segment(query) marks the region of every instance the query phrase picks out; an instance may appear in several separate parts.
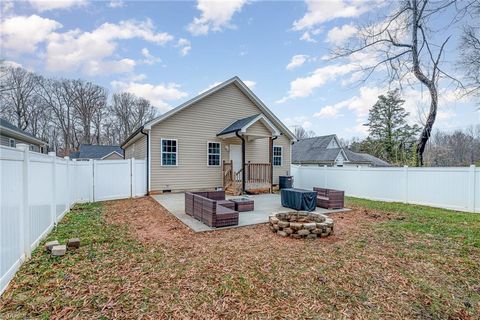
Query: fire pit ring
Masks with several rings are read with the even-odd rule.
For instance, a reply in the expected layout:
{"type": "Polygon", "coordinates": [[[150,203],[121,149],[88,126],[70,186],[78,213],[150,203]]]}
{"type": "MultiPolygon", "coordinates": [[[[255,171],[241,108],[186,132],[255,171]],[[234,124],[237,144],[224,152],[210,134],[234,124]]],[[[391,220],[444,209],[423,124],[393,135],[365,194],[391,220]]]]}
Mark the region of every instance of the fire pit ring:
{"type": "Polygon", "coordinates": [[[302,211],[291,211],[287,212],[280,212],[270,215],[269,220],[269,226],[272,231],[283,237],[302,238],[315,238],[326,237],[333,234],[334,226],[333,220],[327,216],[319,213],[302,211]]]}

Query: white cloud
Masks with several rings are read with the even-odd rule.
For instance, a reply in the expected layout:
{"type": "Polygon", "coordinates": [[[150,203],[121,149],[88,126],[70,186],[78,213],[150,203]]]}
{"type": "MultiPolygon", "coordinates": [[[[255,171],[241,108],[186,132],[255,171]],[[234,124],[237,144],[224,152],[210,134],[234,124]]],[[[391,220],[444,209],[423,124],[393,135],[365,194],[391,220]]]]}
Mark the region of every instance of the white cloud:
{"type": "Polygon", "coordinates": [[[78,6],[83,6],[87,4],[87,0],[28,0],[32,7],[41,12],[46,11],[58,9],[65,9],[78,6]]]}
{"type": "Polygon", "coordinates": [[[318,29],[307,30],[304,32],[300,38],[300,40],[306,41],[309,42],[316,43],[317,41],[313,38],[311,37],[317,35],[323,31],[323,28],[316,28],[318,29]]]}
{"type": "Polygon", "coordinates": [[[312,123],[308,117],[304,116],[297,116],[293,117],[285,118],[283,121],[286,126],[293,131],[295,130],[295,127],[302,126],[304,129],[308,129],[312,127],[312,123]]]}
{"type": "Polygon", "coordinates": [[[117,48],[117,41],[138,38],[155,44],[162,45],[172,40],[173,36],[164,32],[156,33],[152,22],[148,20],[142,22],[127,20],[129,21],[122,21],[117,24],[111,23],[105,23],[96,29],[90,32],[83,32],[78,29],[62,33],[53,33],[49,36],[46,53],[46,58],[47,68],[51,71],[82,70],[88,73],[92,69],[91,65],[105,64],[105,66],[94,70],[102,71],[106,74],[110,73],[127,72],[132,69],[127,66],[132,66],[131,59],[110,60],[117,48]]]}
{"type": "Polygon", "coordinates": [[[108,5],[109,7],[114,8],[120,8],[125,6],[125,5],[124,1],[120,0],[111,0],[108,5]]]}
{"type": "Polygon", "coordinates": [[[128,73],[133,72],[136,63],[133,59],[123,58],[125,59],[104,61],[92,60],[86,61],[83,67],[83,71],[85,74],[93,76],[98,75],[110,74],[119,73],[128,73]]]}
{"type": "Polygon", "coordinates": [[[14,16],[6,19],[1,22],[1,31],[2,48],[15,54],[20,53],[34,53],[37,49],[37,45],[47,40],[51,33],[63,26],[57,21],[45,18],[35,15],[29,16],[14,16]]]}
{"type": "Polygon", "coordinates": [[[227,28],[232,27],[230,21],[235,13],[240,11],[243,5],[247,3],[247,0],[231,0],[223,1],[197,0],[197,9],[201,11],[200,17],[195,17],[193,21],[187,26],[187,30],[193,35],[205,35],[212,31],[216,32],[222,30],[222,28],[227,28]]]}
{"type": "Polygon", "coordinates": [[[180,53],[182,56],[186,56],[190,51],[192,47],[191,46],[191,42],[188,40],[184,38],[180,38],[177,43],[176,47],[179,47],[180,49],[180,53]]]}
{"type": "Polygon", "coordinates": [[[320,111],[314,114],[314,117],[325,118],[334,118],[338,116],[339,114],[340,109],[335,107],[335,106],[328,105],[328,106],[323,107],[320,111]]]}
{"type": "Polygon", "coordinates": [[[246,80],[244,81],[243,81],[247,87],[249,87],[252,91],[255,88],[256,84],[256,82],[251,80],[246,80]]]}
{"type": "Polygon", "coordinates": [[[146,64],[151,65],[157,62],[160,62],[161,60],[160,58],[153,56],[147,48],[143,48],[141,51],[141,52],[145,59],[142,62],[146,64]]]}
{"type": "Polygon", "coordinates": [[[306,97],[312,94],[315,89],[321,87],[327,82],[349,73],[354,70],[355,66],[351,64],[333,64],[327,66],[316,69],[311,75],[304,77],[298,78],[290,83],[290,88],[286,96],[276,102],[278,103],[282,103],[288,100],[297,98],[306,97]]]}
{"type": "Polygon", "coordinates": [[[161,83],[156,85],[147,83],[112,81],[111,85],[114,90],[119,91],[129,92],[149,100],[152,104],[163,112],[172,109],[168,102],[169,101],[177,100],[185,97],[189,94],[181,90],[181,85],[174,83],[166,83],[168,84],[161,83]]]}
{"type": "Polygon", "coordinates": [[[374,7],[373,4],[381,1],[369,1],[347,0],[328,1],[306,0],[307,7],[307,11],[303,17],[293,23],[293,29],[297,31],[308,29],[334,19],[341,18],[348,18],[357,17],[374,7]]]}
{"type": "Polygon", "coordinates": [[[326,42],[329,42],[335,45],[340,45],[344,43],[354,35],[356,34],[357,30],[357,28],[352,25],[348,24],[347,24],[340,27],[335,27],[328,32],[326,42]]]}
{"type": "Polygon", "coordinates": [[[294,55],[291,59],[290,63],[286,66],[287,71],[288,70],[292,70],[303,65],[307,60],[308,59],[308,55],[294,55]]]}

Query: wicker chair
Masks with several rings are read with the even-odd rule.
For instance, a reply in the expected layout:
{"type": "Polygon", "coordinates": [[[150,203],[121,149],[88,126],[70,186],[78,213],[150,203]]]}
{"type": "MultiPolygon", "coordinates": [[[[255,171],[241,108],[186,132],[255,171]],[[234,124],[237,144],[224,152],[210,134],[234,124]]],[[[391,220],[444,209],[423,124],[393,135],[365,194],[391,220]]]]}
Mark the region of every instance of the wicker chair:
{"type": "Polygon", "coordinates": [[[212,227],[221,227],[234,225],[238,225],[238,211],[234,211],[234,203],[229,201],[225,200],[225,193],[222,191],[215,191],[211,192],[185,192],[185,213],[195,218],[212,227]]]}
{"type": "Polygon", "coordinates": [[[321,188],[314,187],[313,190],[317,192],[317,198],[316,202],[318,207],[329,209],[339,209],[344,207],[344,191],[335,190],[331,189],[321,188]]]}

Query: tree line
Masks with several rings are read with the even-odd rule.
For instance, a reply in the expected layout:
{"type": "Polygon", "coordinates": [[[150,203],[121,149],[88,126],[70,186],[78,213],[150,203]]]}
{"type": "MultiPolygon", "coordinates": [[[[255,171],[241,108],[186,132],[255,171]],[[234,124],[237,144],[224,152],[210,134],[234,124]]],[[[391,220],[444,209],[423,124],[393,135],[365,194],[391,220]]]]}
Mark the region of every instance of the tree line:
{"type": "Polygon", "coordinates": [[[92,144],[115,145],[121,144],[134,130],[157,115],[157,109],[146,99],[127,92],[119,92],[110,94],[107,89],[94,83],[80,79],[48,78],[22,68],[0,63],[0,117],[10,122],[25,131],[49,143],[49,150],[55,150],[60,155],[68,155],[71,151],[78,150],[80,144],[92,144]]]}

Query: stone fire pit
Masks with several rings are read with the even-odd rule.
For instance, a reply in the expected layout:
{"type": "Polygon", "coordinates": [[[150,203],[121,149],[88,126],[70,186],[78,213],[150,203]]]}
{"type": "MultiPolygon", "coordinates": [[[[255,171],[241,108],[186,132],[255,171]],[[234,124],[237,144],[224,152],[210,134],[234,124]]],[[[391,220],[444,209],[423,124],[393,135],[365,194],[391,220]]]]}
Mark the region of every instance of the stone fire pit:
{"type": "Polygon", "coordinates": [[[309,238],[326,237],[332,234],[334,225],[333,220],[325,215],[313,212],[297,211],[293,211],[291,212],[281,212],[272,214],[269,218],[270,229],[279,235],[285,237],[290,236],[294,238],[309,238]]]}

